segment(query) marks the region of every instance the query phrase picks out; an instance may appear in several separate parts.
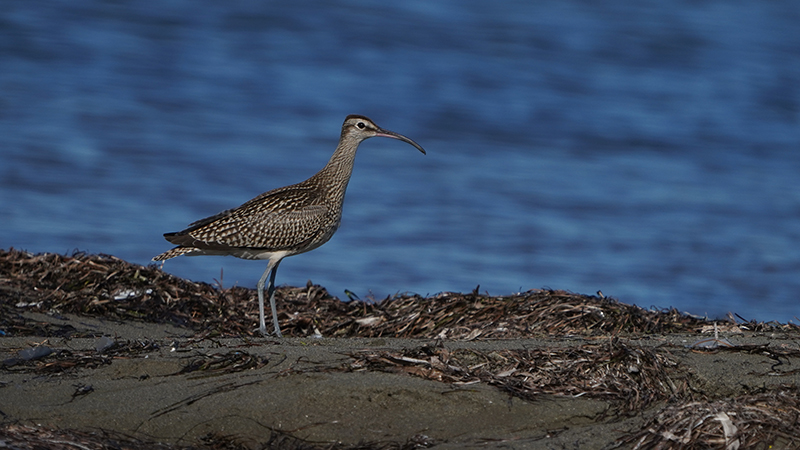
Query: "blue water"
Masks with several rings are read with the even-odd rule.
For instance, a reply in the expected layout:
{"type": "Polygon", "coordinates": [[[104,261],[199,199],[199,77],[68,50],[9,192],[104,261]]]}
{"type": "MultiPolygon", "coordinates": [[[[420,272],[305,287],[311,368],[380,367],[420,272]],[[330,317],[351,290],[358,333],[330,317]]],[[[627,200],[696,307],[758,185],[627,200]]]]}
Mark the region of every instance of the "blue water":
{"type": "MultiPolygon", "coordinates": [[[[674,307],[695,314],[722,318],[729,310],[748,319],[798,322],[800,291],[800,8],[795,1],[733,3],[725,1],[576,1],[514,2],[409,0],[392,5],[362,1],[263,2],[100,0],[39,2],[8,0],[0,12],[0,247],[32,251],[109,253],[141,265],[170,246],[160,235],[241,203],[266,190],[301,181],[323,166],[335,147],[346,114],[365,114],[385,128],[410,136],[427,149],[427,157],[402,142],[375,138],[362,144],[346,200],[342,227],[329,243],[313,252],[284,260],[277,277],[278,284],[303,285],[310,278],[342,298],[344,289],[379,299],[396,292],[485,291],[497,295],[544,287],[603,294],[646,307],[674,307]]],[[[179,258],[167,262],[164,270],[195,280],[253,287],[266,264],[221,257],[179,258]]]]}

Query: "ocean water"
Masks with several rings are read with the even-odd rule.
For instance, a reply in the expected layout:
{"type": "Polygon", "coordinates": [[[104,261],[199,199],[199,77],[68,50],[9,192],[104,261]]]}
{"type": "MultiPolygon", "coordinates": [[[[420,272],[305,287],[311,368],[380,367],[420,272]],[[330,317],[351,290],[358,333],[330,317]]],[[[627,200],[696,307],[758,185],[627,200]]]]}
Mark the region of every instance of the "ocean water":
{"type": "MultiPolygon", "coordinates": [[[[330,242],[315,251],[284,260],[277,276],[278,284],[303,285],[309,278],[344,299],[344,290],[379,299],[399,292],[484,291],[497,296],[543,287],[610,296],[645,307],[671,308],[713,318],[733,312],[747,319],[797,322],[800,310],[800,8],[793,0],[733,4],[725,1],[577,1],[512,2],[411,0],[392,5],[361,1],[255,2],[92,0],[41,2],[9,0],[0,11],[0,247],[63,253],[82,251],[111,254],[141,265],[170,247],[161,234],[182,229],[191,222],[238,205],[264,191],[304,180],[328,162],[346,114],[365,114],[384,127],[411,137],[428,150],[426,157],[402,142],[375,138],[362,143],[348,190],[342,227],[330,242]]],[[[163,269],[193,280],[254,287],[266,264],[227,257],[183,257],[168,261],[163,269]]]]}

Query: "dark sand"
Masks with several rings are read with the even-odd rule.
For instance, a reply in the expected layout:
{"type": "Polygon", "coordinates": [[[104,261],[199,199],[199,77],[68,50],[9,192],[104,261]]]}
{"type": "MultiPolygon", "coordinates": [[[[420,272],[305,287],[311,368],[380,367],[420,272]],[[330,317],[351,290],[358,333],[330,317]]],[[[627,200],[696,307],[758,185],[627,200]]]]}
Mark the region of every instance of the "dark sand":
{"type": "MultiPolygon", "coordinates": [[[[63,429],[117,431],[143,440],[198,446],[205,435],[227,436],[240,443],[255,447],[268,441],[275,430],[318,444],[434,444],[436,448],[607,448],[619,438],[639,430],[666,402],[659,402],[642,411],[616,415],[614,403],[588,395],[576,396],[541,395],[526,401],[485,383],[458,384],[433,381],[399,371],[352,370],[353,352],[409,349],[431,344],[450,349],[494,350],[573,347],[607,338],[566,338],[466,341],[442,341],[376,338],[196,339],[185,329],[145,323],[118,323],[78,316],[57,317],[25,312],[31,319],[65,324],[122,342],[156,343],[158,348],[128,357],[116,357],[98,366],[62,370],[51,373],[36,368],[32,361],[7,367],[0,374],[0,412],[4,422],[63,429]],[[204,356],[227,354],[241,350],[259,359],[262,366],[231,373],[211,368],[180,374],[181,369],[204,356]]],[[[699,339],[697,335],[668,335],[625,340],[631,345],[667,349],[693,388],[712,398],[727,398],[799,383],[798,362],[794,357],[773,368],[776,360],[757,352],[709,352],[685,347],[699,339]]],[[[10,360],[21,350],[42,342],[55,351],[96,353],[97,338],[46,338],[26,336],[0,338],[0,358],[10,360]]],[[[760,333],[730,335],[729,341],[778,348],[799,349],[799,336],[760,333]]]]}

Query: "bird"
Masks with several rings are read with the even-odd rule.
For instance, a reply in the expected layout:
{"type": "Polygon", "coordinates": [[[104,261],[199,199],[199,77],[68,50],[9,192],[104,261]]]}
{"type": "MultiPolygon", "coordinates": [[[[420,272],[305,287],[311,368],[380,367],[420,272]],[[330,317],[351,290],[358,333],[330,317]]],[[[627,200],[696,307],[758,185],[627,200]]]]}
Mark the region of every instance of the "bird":
{"type": "Polygon", "coordinates": [[[275,302],[275,277],[279,264],[284,258],[314,250],[328,241],[340,226],[345,192],[352,173],[356,153],[360,143],[371,137],[386,137],[406,142],[425,154],[424,148],[408,137],[382,128],[363,115],[348,115],[343,123],[339,143],[327,164],[317,173],[305,181],[265,192],[237,207],[194,222],[182,231],[163,234],[165,239],[177,246],[152,258],[153,261],[164,261],[178,256],[217,255],[231,256],[251,260],[267,260],[267,267],[257,284],[259,303],[259,330],[263,336],[268,336],[265,320],[264,288],[268,278],[267,291],[271,309],[275,337],[282,337],[275,302]]]}

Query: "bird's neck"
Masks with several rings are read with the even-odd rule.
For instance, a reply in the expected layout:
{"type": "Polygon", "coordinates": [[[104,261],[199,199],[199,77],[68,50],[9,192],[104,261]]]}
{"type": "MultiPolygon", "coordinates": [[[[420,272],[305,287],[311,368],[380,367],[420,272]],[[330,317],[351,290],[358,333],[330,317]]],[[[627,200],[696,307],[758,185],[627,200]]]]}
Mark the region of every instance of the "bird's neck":
{"type": "Polygon", "coordinates": [[[316,176],[328,181],[325,184],[328,197],[332,197],[342,201],[353,170],[354,162],[358,146],[360,141],[348,138],[344,136],[327,164],[316,176]]]}

